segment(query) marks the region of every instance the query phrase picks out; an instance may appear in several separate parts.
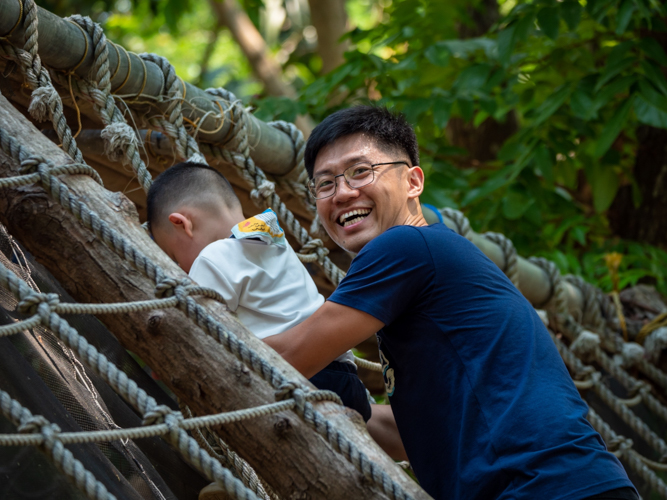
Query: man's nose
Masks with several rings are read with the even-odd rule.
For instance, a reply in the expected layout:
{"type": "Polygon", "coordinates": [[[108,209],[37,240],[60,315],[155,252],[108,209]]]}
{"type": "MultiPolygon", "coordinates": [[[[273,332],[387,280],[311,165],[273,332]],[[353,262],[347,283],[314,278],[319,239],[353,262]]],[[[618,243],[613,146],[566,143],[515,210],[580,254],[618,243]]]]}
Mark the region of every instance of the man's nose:
{"type": "Polygon", "coordinates": [[[336,191],[334,195],[334,202],[343,202],[356,197],[359,195],[359,188],[351,188],[348,184],[344,179],[340,179],[337,184],[336,191]]]}

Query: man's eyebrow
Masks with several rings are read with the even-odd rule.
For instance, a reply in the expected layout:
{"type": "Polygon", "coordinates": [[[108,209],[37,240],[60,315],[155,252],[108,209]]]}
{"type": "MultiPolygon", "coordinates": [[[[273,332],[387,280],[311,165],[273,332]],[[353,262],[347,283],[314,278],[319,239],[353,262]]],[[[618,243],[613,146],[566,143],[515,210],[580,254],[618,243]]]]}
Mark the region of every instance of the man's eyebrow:
{"type": "MultiPolygon", "coordinates": [[[[351,157],[345,160],[342,164],[346,165],[345,169],[346,168],[361,162],[367,162],[372,163],[366,155],[356,155],[358,156],[351,157]]],[[[332,174],[332,168],[324,168],[317,171],[316,175],[327,175],[332,174]]]]}

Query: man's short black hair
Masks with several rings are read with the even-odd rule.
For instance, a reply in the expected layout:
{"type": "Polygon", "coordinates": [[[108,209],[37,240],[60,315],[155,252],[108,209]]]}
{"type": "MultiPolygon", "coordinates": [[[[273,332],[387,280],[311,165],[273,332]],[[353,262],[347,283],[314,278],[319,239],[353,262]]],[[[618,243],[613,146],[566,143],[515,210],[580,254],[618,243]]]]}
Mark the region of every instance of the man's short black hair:
{"type": "Polygon", "coordinates": [[[413,129],[402,114],[394,114],[385,107],[371,106],[355,106],[332,113],[314,129],[307,142],[304,159],[306,171],[311,179],[316,159],[321,149],[343,137],[359,133],[364,133],[374,138],[380,146],[397,149],[407,154],[413,167],[419,165],[419,151],[416,137],[413,129]]]}
{"type": "Polygon", "coordinates": [[[162,172],[152,183],[147,196],[147,219],[150,230],[163,223],[172,212],[180,206],[187,204],[202,206],[222,204],[229,209],[240,208],[240,203],[232,187],[226,178],[218,171],[206,165],[192,162],[183,162],[175,165],[162,172]]]}

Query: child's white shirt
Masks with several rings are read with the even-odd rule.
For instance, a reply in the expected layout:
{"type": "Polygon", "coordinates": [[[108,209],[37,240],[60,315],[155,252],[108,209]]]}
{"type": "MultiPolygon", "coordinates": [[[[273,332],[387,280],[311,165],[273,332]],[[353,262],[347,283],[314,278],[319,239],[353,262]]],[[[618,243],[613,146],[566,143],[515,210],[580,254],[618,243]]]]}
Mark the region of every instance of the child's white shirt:
{"type": "MultiPolygon", "coordinates": [[[[192,265],[189,275],[197,284],[214,289],[224,297],[230,310],[236,312],[240,321],[255,335],[261,339],[281,333],[297,325],[312,315],[324,302],[324,298],[318,291],[314,282],[290,245],[280,246],[253,239],[228,238],[213,242],[204,248],[192,265]]],[[[336,360],[354,363],[352,353],[348,351],[336,360]]]]}

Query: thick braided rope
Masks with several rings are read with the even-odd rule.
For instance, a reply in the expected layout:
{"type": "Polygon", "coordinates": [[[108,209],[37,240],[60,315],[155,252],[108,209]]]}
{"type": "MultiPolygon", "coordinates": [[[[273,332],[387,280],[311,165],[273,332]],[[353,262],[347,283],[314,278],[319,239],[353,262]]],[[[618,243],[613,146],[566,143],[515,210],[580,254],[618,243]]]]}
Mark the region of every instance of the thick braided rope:
{"type": "Polygon", "coordinates": [[[593,409],[589,407],[587,418],[593,426],[601,435],[605,441],[619,458],[629,464],[630,466],[651,488],[659,493],[661,497],[667,499],[667,486],[661,478],[647,466],[647,460],[636,452],[632,447],[632,441],[616,434],[611,428],[593,409]],[[622,442],[625,445],[619,446],[622,442]]]}
{"type": "MultiPolygon", "coordinates": [[[[262,482],[254,469],[228,446],[221,438],[206,429],[195,428],[191,431],[194,438],[202,448],[206,450],[211,456],[216,458],[223,466],[227,468],[260,498],[264,500],[272,500],[266,489],[266,485],[262,482]]],[[[179,406],[183,414],[188,418],[192,418],[193,414],[188,406],[179,401],[179,406]]]]}
{"type": "Polygon", "coordinates": [[[454,223],[457,233],[462,236],[471,241],[472,235],[472,229],[468,219],[463,213],[457,210],[449,208],[443,208],[439,210],[439,211],[443,217],[447,218],[454,223]]]}
{"type": "Polygon", "coordinates": [[[550,310],[559,315],[568,315],[566,291],[561,278],[560,272],[556,264],[542,257],[530,257],[528,260],[535,265],[541,268],[547,275],[550,285],[550,293],[549,297],[544,304],[538,305],[539,308],[550,310]]]}
{"type": "Polygon", "coordinates": [[[167,59],[155,54],[144,53],[139,55],[143,60],[151,62],[157,65],[163,73],[165,82],[166,97],[170,102],[165,113],[167,117],[150,118],[149,122],[156,128],[162,129],[172,141],[180,159],[185,160],[189,159],[201,163],[206,163],[205,158],[201,155],[197,142],[187,132],[183,124],[182,104],[183,100],[183,95],[180,82],[173,67],[167,59]]]}
{"type": "MultiPolygon", "coordinates": [[[[643,401],[650,410],[666,422],[667,422],[667,408],[661,401],[651,394],[651,389],[649,385],[643,381],[639,380],[632,376],[621,366],[614,362],[598,345],[592,348],[590,353],[582,353],[582,355],[590,356],[594,360],[606,371],[619,381],[630,394],[640,394],[643,401]]],[[[570,317],[561,322],[561,330],[570,341],[574,341],[584,329],[579,325],[570,317]]]]}
{"type": "MultiPolygon", "coordinates": [[[[166,277],[164,271],[150,260],[124,237],[112,228],[84,203],[74,197],[69,190],[57,177],[49,175],[48,164],[44,163],[39,168],[41,183],[45,190],[68,211],[76,217],[111,249],[130,263],[143,274],[157,283],[162,289],[163,296],[175,295],[179,300],[178,307],[206,333],[217,340],[239,359],[273,386],[276,390],[293,392],[296,403],[295,412],[311,427],[323,436],[333,448],[344,456],[368,479],[382,488],[390,498],[402,499],[411,497],[385,471],[371,460],[353,443],[339,431],[319,412],[315,410],[311,402],[305,399],[303,390],[288,380],[283,374],[246,345],[212,316],[186,292],[186,285],[176,280],[166,277]]],[[[20,162],[29,157],[29,153],[0,127],[0,145],[5,152],[20,162]]],[[[212,459],[201,450],[206,456],[207,473],[211,472],[209,463],[212,459]]],[[[188,456],[196,460],[197,456],[191,452],[188,456]]],[[[179,446],[188,444],[178,441],[179,446]]]]}
{"type": "MultiPolygon", "coordinates": [[[[153,429],[131,429],[96,431],[85,433],[75,433],[67,437],[71,442],[102,441],[116,438],[139,437],[162,434],[180,451],[184,458],[205,474],[208,479],[215,481],[236,499],[253,499],[258,498],[227,470],[200,448],[194,439],[187,435],[180,412],[174,412],[168,407],[161,406],[121,370],[120,370],[56,313],[52,309],[57,303],[57,296],[53,294],[41,294],[34,291],[10,270],[3,266],[0,270],[0,284],[14,295],[24,307],[33,308],[40,318],[40,324],[50,330],[68,347],[74,351],[82,362],[96,373],[143,416],[146,424],[160,424],[164,420],[164,426],[153,429]]],[[[224,415],[199,418],[205,419],[204,425],[212,425],[224,422],[232,417],[224,415]]],[[[263,415],[260,409],[251,409],[255,414],[241,414],[245,418],[263,415]]],[[[62,445],[63,438],[58,438],[62,445]]]]}
{"type": "Polygon", "coordinates": [[[505,266],[503,270],[504,274],[512,281],[516,288],[519,288],[519,274],[517,252],[511,240],[501,233],[487,232],[481,235],[499,246],[502,250],[505,263],[505,266]]]}
{"type": "Polygon", "coordinates": [[[38,24],[37,7],[34,0],[24,0],[24,9],[25,43],[23,49],[14,48],[12,50],[5,46],[5,53],[17,61],[24,75],[29,86],[33,91],[32,101],[29,107],[29,111],[33,117],[39,121],[45,119],[47,115],[51,118],[54,128],[63,146],[63,150],[78,163],[83,163],[83,156],[76,144],[63,112],[63,106],[59,95],[52,85],[50,76],[46,68],[42,66],[38,51],[38,24]]]}
{"type": "MultiPolygon", "coordinates": [[[[628,408],[628,404],[624,403],[609,389],[602,383],[599,373],[593,380],[592,387],[600,398],[627,424],[652,447],[662,456],[667,455],[667,443],[644,423],[641,419],[628,408]]],[[[572,369],[575,373],[585,372],[586,370],[583,364],[565,344],[550,331],[553,340],[566,365],[572,369]]]]}
{"type": "MultiPolygon", "coordinates": [[[[143,189],[147,192],[151,182],[151,176],[140,156],[137,135],[127,123],[122,113],[116,104],[115,99],[111,92],[111,84],[108,54],[108,44],[103,29],[89,18],[77,15],[67,18],[82,27],[91,39],[94,53],[94,67],[91,74],[93,78],[92,82],[78,79],[78,91],[93,103],[93,107],[105,126],[101,134],[106,144],[105,152],[111,161],[122,161],[131,165],[143,189]]],[[[58,82],[67,85],[64,81],[58,82]]]]}
{"type": "Polygon", "coordinates": [[[37,436],[40,440],[41,448],[59,470],[69,478],[90,500],[116,500],[115,496],[109,492],[104,485],[96,479],[94,475],[83,466],[64,445],[60,437],[60,430],[58,426],[48,421],[43,416],[33,416],[31,412],[17,401],[11,398],[8,393],[0,390],[0,409],[2,415],[18,427],[22,437],[37,436]]]}
{"type": "Polygon", "coordinates": [[[331,282],[336,286],[345,275],[328,257],[328,251],[320,239],[313,239],[283,202],[275,191],[275,186],[273,182],[269,181],[263,171],[257,167],[250,155],[250,146],[248,142],[248,131],[247,114],[241,103],[229,92],[224,89],[207,89],[208,93],[229,101],[229,108],[234,126],[231,140],[235,145],[236,151],[232,151],[215,146],[211,146],[211,151],[215,157],[234,166],[244,179],[252,188],[251,197],[256,204],[263,208],[271,207],[276,213],[282,224],[294,237],[307,254],[312,253],[318,257],[300,257],[307,262],[318,262],[331,282]]]}
{"type": "Polygon", "coordinates": [[[598,302],[597,288],[584,281],[581,277],[572,275],[567,275],[562,278],[570,284],[578,289],[582,296],[582,305],[581,318],[576,318],[578,322],[591,329],[600,332],[604,331],[606,324],[602,317],[600,308],[598,302]]]}

